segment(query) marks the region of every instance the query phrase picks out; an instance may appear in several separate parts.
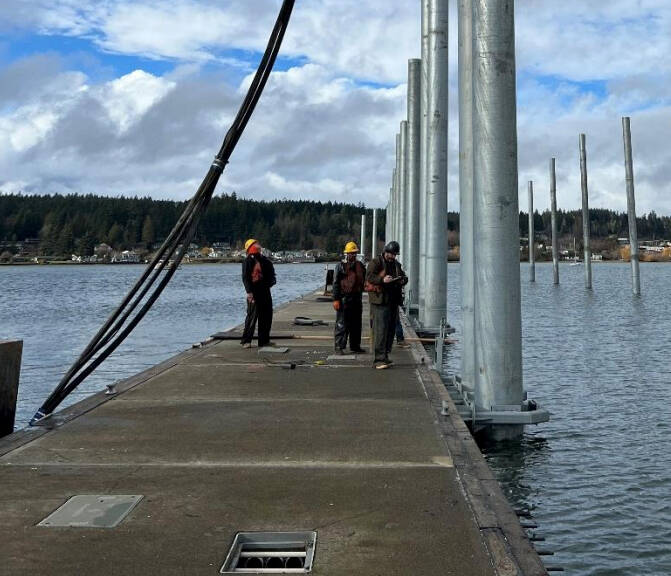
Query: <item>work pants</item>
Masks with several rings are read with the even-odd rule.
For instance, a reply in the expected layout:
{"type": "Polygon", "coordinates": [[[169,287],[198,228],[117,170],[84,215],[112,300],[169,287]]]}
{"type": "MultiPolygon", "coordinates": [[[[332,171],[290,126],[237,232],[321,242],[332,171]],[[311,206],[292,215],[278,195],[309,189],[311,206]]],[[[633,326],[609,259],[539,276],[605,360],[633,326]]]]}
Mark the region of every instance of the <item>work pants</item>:
{"type": "Polygon", "coordinates": [[[395,331],[396,338],[398,343],[400,343],[404,341],[404,333],[401,321],[400,320],[400,316],[401,315],[397,314],[397,321],[395,331]]]}
{"type": "Polygon", "coordinates": [[[388,356],[392,349],[398,318],[398,305],[381,305],[371,304],[371,310],[373,318],[374,352],[374,361],[388,360],[388,356]]]}
{"type": "Polygon", "coordinates": [[[350,350],[359,350],[361,345],[362,317],[362,299],[360,294],[352,296],[343,296],[340,308],[336,313],[335,333],[334,333],[336,349],[346,349],[348,337],[349,337],[350,350]]]}
{"type": "Polygon", "coordinates": [[[270,340],[270,333],[272,324],[273,310],[272,299],[270,289],[253,293],[254,298],[253,302],[247,302],[247,314],[245,322],[245,326],[241,342],[244,344],[252,341],[258,319],[258,342],[259,348],[267,345],[270,340]]]}

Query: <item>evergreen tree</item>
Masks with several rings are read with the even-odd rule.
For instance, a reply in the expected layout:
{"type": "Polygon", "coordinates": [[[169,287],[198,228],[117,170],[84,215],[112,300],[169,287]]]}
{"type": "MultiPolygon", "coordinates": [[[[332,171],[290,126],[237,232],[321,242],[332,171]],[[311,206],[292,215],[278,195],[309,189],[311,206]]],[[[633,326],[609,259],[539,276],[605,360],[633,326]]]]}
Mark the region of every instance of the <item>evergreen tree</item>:
{"type": "Polygon", "coordinates": [[[154,225],[151,216],[147,215],[144,220],[142,229],[142,233],[141,238],[143,243],[149,248],[155,241],[155,236],[154,225]]]}

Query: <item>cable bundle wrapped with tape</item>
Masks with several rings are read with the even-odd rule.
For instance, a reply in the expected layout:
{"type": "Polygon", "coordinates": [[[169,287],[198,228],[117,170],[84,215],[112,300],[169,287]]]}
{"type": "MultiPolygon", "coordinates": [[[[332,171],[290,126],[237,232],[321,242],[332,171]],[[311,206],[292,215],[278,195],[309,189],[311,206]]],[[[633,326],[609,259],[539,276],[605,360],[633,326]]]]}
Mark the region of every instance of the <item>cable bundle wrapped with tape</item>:
{"type": "Polygon", "coordinates": [[[37,424],[52,414],[61,402],[123,342],[149,310],[173,276],[195,234],[200,218],[206,209],[220,177],[234,150],[258,102],[272,70],[289,23],[295,0],[284,0],[265,51],[250,87],[234,121],[227,133],[221,147],[201,184],[170,233],[137,282],[87,346],[31,420],[31,425],[37,424]]]}

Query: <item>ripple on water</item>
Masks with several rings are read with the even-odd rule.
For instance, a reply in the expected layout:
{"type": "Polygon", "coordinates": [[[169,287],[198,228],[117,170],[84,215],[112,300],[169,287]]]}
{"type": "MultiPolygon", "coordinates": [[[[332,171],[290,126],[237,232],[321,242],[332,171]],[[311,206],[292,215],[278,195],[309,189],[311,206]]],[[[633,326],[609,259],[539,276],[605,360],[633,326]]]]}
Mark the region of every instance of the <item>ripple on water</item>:
{"type": "MultiPolygon", "coordinates": [[[[563,566],[568,574],[584,576],[671,576],[671,382],[668,357],[671,344],[671,265],[642,264],[643,292],[641,299],[631,296],[629,266],[621,264],[594,265],[594,291],[584,290],[582,267],[560,266],[560,286],[552,286],[552,264],[537,265],[537,283],[529,283],[525,264],[522,271],[523,345],[525,388],[552,414],[552,422],[528,429],[520,441],[482,446],[483,452],[513,506],[530,510],[546,540],[544,546],[557,552],[550,562],[563,566]]],[[[449,265],[448,303],[451,323],[460,329],[459,292],[459,266],[449,265]]],[[[449,352],[445,372],[459,373],[460,351],[458,342],[449,352]]]]}
{"type": "MultiPolygon", "coordinates": [[[[3,296],[3,305],[0,309],[0,338],[23,339],[24,345],[16,424],[18,428],[25,425],[107,318],[116,308],[144,269],[140,266],[31,266],[0,268],[0,292],[3,296]]],[[[150,311],[129,338],[64,402],[63,407],[103,389],[107,383],[130,376],[175,354],[215,332],[230,328],[242,322],[246,312],[239,264],[225,265],[186,265],[181,268],[150,311]]],[[[274,303],[279,305],[321,285],[324,278],[324,264],[277,265],[278,284],[273,291],[274,303]]]]}

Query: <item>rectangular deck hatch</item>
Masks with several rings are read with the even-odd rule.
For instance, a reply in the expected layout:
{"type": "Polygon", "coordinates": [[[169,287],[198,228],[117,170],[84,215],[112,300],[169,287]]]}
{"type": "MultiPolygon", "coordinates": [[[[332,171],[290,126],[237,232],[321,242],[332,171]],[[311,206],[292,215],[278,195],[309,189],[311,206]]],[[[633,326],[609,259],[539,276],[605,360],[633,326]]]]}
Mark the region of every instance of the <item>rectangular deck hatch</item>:
{"type": "Polygon", "coordinates": [[[143,495],[75,495],[37,525],[40,526],[57,527],[113,528],[118,525],[142,499],[143,495]]]}
{"type": "Polygon", "coordinates": [[[220,571],[221,574],[277,574],[290,573],[299,574],[311,572],[316,544],[316,532],[311,531],[303,532],[241,532],[237,533],[226,559],[220,571]]]}

